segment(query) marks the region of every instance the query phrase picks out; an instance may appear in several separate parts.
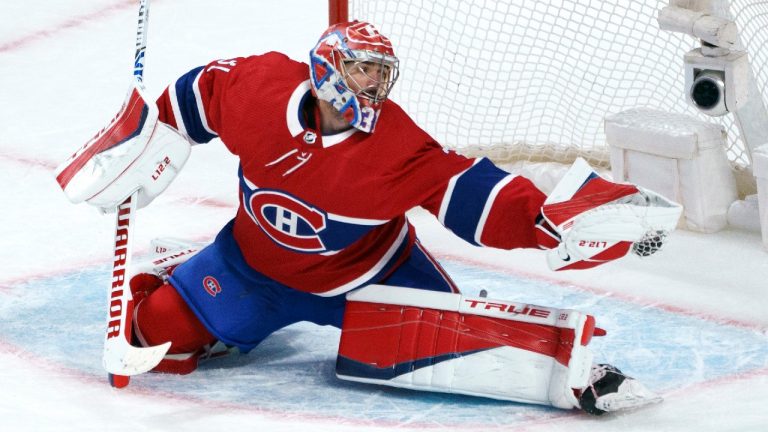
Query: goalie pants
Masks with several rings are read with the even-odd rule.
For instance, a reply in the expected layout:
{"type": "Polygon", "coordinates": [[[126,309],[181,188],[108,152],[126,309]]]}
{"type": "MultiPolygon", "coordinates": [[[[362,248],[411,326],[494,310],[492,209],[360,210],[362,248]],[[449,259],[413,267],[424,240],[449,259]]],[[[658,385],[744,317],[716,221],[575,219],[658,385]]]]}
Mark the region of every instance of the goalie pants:
{"type": "MultiPolygon", "coordinates": [[[[232,221],[221,230],[214,242],[189,260],[177,267],[170,279],[170,285],[164,285],[148,297],[139,308],[137,322],[147,344],[155,344],[167,341],[173,341],[173,352],[190,352],[209,343],[213,337],[230,346],[237,346],[242,353],[250,351],[273,332],[294,323],[304,321],[341,328],[347,294],[325,297],[292,289],[257,272],[247,265],[232,235],[232,221]]],[[[459,292],[454,283],[417,240],[412,248],[408,259],[388,275],[374,283],[445,292],[459,292]]]]}

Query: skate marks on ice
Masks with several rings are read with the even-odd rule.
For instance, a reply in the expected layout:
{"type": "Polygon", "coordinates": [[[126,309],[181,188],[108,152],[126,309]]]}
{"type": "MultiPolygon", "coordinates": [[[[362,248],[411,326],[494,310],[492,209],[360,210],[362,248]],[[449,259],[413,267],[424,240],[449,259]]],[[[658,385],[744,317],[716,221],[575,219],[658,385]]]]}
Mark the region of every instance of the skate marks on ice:
{"type": "MultiPolygon", "coordinates": [[[[423,427],[494,428],[571,415],[560,410],[463,396],[420,392],[340,381],[333,373],[339,330],[300,323],[277,332],[249,354],[212,360],[190,376],[146,374],[134,378],[128,391],[157,394],[229,409],[253,411],[281,417],[342,424],[361,424],[423,427]]],[[[594,339],[592,345],[598,361],[612,363],[662,393],[768,368],[768,336],[763,331],[720,323],[569,288],[539,280],[513,279],[508,275],[448,260],[444,265],[468,295],[486,288],[490,297],[586,311],[596,316],[598,325],[608,330],[608,336],[594,339]]],[[[0,345],[16,347],[63,371],[93,378],[107,384],[101,361],[106,285],[110,269],[99,267],[37,280],[0,292],[0,345]]]]}

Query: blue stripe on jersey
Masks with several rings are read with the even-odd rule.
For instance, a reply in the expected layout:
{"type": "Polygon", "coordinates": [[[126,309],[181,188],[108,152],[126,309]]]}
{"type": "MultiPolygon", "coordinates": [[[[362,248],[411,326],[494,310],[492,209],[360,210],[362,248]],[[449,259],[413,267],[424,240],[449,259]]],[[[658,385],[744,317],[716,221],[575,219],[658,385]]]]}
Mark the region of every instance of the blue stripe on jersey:
{"type": "Polygon", "coordinates": [[[217,136],[212,134],[206,130],[200,116],[206,114],[199,111],[194,89],[195,80],[203,68],[203,65],[190,71],[182,76],[176,81],[175,86],[177,101],[184,126],[189,137],[197,143],[206,143],[217,136]]]}
{"type": "Polygon", "coordinates": [[[327,229],[322,232],[320,236],[323,240],[328,250],[333,251],[341,250],[356,242],[374,228],[378,227],[378,225],[362,225],[335,221],[330,218],[327,222],[327,229]]]}
{"type": "Polygon", "coordinates": [[[451,292],[458,293],[459,291],[455,284],[440,265],[421,245],[417,238],[413,247],[407,260],[399,266],[383,280],[378,281],[375,283],[400,287],[405,287],[442,292],[451,292]]]}
{"type": "Polygon", "coordinates": [[[449,201],[443,224],[464,240],[476,245],[475,234],[488,198],[496,184],[502,180],[510,174],[500,169],[487,159],[482,159],[464,173],[457,179],[451,197],[446,197],[449,201]]]}

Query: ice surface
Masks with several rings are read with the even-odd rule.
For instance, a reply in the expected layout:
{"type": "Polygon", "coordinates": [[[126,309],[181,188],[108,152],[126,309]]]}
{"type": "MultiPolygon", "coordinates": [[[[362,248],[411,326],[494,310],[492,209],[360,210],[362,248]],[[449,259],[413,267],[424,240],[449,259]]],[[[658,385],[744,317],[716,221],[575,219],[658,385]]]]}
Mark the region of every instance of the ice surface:
{"type": "MultiPolygon", "coordinates": [[[[471,430],[580,431],[768,431],[768,258],[757,233],[730,230],[708,236],[678,231],[662,254],[646,259],[633,258],[589,271],[555,274],[547,270],[542,252],[483,250],[463,244],[422,211],[412,215],[424,241],[468,294],[487,289],[489,296],[589,311],[609,333],[593,345],[599,359],[614,363],[664,395],[666,402],[638,412],[596,419],[569,412],[468,397],[415,392],[340,381],[333,374],[338,330],[301,324],[281,330],[248,355],[211,361],[193,375],[181,377],[150,374],[136,377],[126,390],[110,389],[100,363],[112,218],[67,202],[53,179],[53,168],[115,115],[127,89],[134,44],[136,2],[120,0],[70,0],[66,2],[29,1],[0,3],[4,23],[0,31],[0,126],[0,182],[2,186],[0,273],[0,431],[262,430],[267,431],[471,430]]],[[[171,79],[193,67],[216,58],[278,50],[301,60],[326,25],[325,1],[248,2],[231,0],[215,2],[154,0],[152,5],[145,79],[151,94],[158,94],[171,79]]],[[[196,147],[186,169],[164,195],[138,214],[138,245],[144,254],[151,238],[165,235],[205,242],[232,216],[237,200],[236,162],[221,145],[196,147]]]]}

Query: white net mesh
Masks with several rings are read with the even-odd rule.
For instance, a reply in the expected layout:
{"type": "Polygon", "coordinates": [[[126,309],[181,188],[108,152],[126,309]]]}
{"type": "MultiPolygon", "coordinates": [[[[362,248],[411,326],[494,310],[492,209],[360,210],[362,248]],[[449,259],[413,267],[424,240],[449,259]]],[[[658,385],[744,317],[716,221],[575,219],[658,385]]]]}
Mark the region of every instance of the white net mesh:
{"type": "MultiPolygon", "coordinates": [[[[401,77],[391,97],[402,105],[418,123],[443,144],[469,154],[482,154],[498,161],[528,160],[570,161],[581,155],[595,165],[607,167],[609,162],[603,129],[603,117],[635,106],[689,114],[724,125],[729,135],[728,157],[736,166],[747,166],[749,162],[732,116],[713,119],[700,114],[685,103],[683,55],[699,44],[691,37],[659,30],[656,15],[669,2],[656,0],[609,1],[597,0],[471,0],[349,0],[349,18],[369,20],[392,40],[401,63],[401,77]]],[[[768,61],[768,2],[737,0],[731,3],[731,13],[736,20],[749,53],[760,89],[766,89],[768,70],[762,66],[768,61]]]]}

